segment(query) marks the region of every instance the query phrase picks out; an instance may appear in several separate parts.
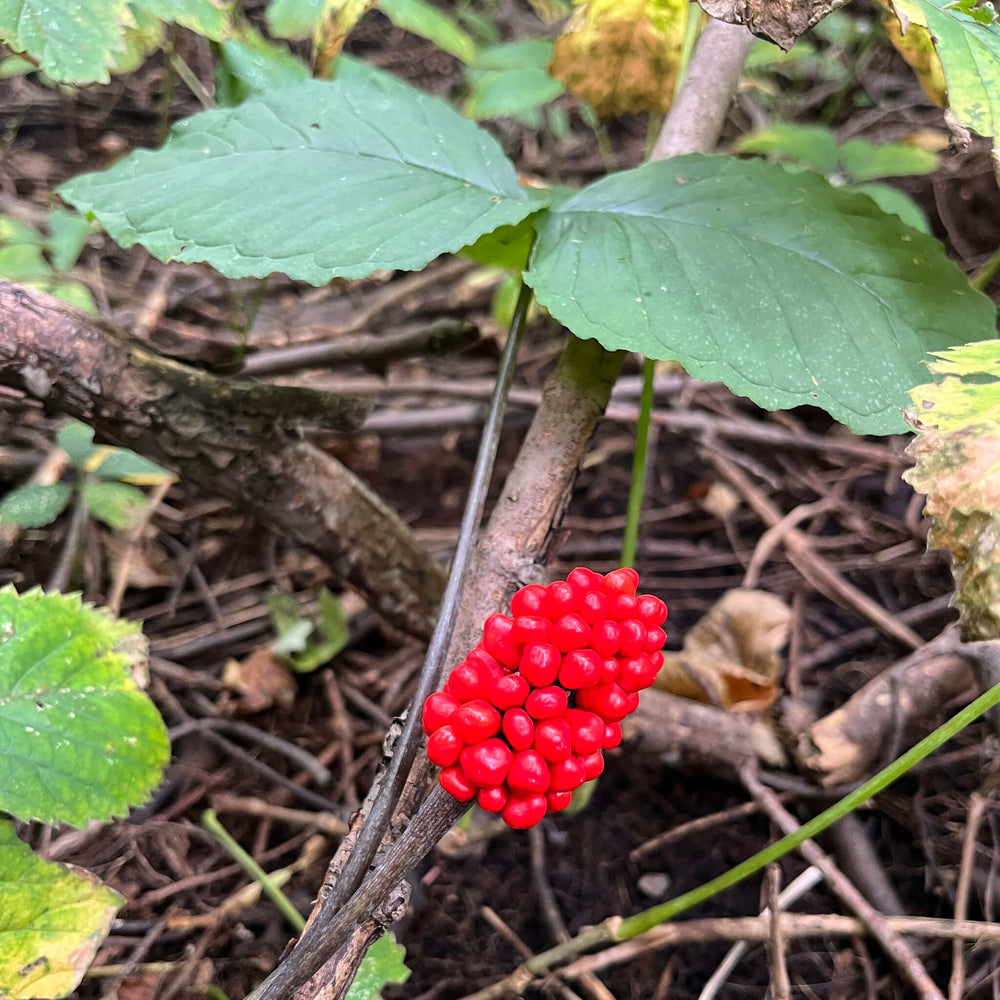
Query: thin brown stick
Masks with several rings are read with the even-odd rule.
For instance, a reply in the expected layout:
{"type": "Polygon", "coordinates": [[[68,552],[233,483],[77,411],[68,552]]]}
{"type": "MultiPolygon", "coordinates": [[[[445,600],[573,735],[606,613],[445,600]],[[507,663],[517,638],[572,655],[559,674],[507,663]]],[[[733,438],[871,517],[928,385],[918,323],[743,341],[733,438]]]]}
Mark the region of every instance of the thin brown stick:
{"type": "MultiPolygon", "coordinates": [[[[806,840],[798,849],[810,864],[820,869],[830,888],[864,923],[922,1000],[944,1000],[943,995],[931,979],[919,958],[898,932],[894,931],[884,915],[875,910],[859,890],[847,879],[830,858],[814,841],[806,840]]],[[[753,768],[746,768],[741,777],[746,788],[786,836],[799,830],[799,823],[784,807],[773,792],[760,782],[753,768]]]]}
{"type": "MultiPolygon", "coordinates": [[[[974,866],[977,834],[980,823],[985,810],[986,800],[981,794],[973,793],[970,798],[966,825],[964,836],[955,903],[955,923],[964,921],[967,914],[972,874],[974,866]]],[[[964,990],[965,977],[964,972],[963,943],[961,939],[955,938],[952,944],[952,970],[949,982],[949,1000],[961,1000],[964,990]]]]}
{"type": "Polygon", "coordinates": [[[786,937],[783,926],[784,915],[779,902],[781,869],[775,862],[767,867],[765,878],[765,898],[770,917],[770,931],[767,942],[769,959],[769,980],[772,1000],[790,1000],[791,988],[787,967],[786,954],[786,937]]]}

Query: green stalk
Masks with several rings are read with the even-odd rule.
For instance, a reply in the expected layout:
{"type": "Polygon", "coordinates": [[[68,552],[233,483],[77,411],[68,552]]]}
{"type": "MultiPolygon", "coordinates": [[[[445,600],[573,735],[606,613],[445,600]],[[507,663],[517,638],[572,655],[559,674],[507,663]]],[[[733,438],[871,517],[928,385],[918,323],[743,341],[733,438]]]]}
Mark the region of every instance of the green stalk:
{"type": "Polygon", "coordinates": [[[283,893],[271,877],[236,841],[222,825],[213,809],[206,809],[202,815],[202,823],[222,844],[231,855],[255,881],[261,885],[263,891],[269,896],[291,925],[297,934],[302,934],[306,921],[283,893]]]}
{"type": "Polygon", "coordinates": [[[643,383],[640,404],[640,412],[636,430],[636,438],[625,526],[623,536],[620,562],[621,566],[634,566],[644,496],[646,479],[648,447],[648,434],[654,398],[654,390],[655,360],[646,358],[643,368],[643,383]]]}
{"type": "Polygon", "coordinates": [[[714,879],[665,903],[652,907],[622,921],[616,935],[619,940],[630,939],[668,920],[752,875],[826,829],[870,798],[883,790],[981,715],[1000,702],[1000,683],[979,697],[869,780],[805,824],[793,834],[786,836],[714,879]]]}

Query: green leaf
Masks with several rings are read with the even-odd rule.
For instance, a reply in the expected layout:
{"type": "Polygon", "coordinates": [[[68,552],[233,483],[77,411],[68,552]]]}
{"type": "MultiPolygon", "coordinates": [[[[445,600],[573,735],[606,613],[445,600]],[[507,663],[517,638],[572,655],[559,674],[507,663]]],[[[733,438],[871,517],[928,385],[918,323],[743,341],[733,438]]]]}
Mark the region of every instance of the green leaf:
{"type": "Polygon", "coordinates": [[[0,524],[11,524],[23,528],[32,528],[43,527],[53,523],[66,507],[72,494],[72,487],[62,482],[49,485],[28,485],[14,489],[6,495],[0,503],[0,524]]]}
{"type": "Polygon", "coordinates": [[[222,106],[230,107],[240,103],[253,92],[267,92],[309,77],[304,64],[284,48],[268,41],[247,26],[240,36],[228,39],[219,45],[219,61],[216,72],[217,86],[217,99],[222,106]]]}
{"type": "Polygon", "coordinates": [[[43,291],[81,310],[93,313],[97,312],[96,304],[89,290],[83,285],[78,282],[62,279],[55,275],[25,280],[22,283],[43,291]]]}
{"type": "Polygon", "coordinates": [[[229,11],[232,5],[221,0],[217,3],[210,0],[129,0],[136,9],[145,11],[161,20],[172,22],[197,33],[213,41],[219,41],[227,36],[230,24],[230,16],[229,11]]]}
{"type": "Polygon", "coordinates": [[[959,123],[987,137],[1000,135],[1000,26],[990,4],[953,3],[948,0],[892,0],[905,31],[908,21],[926,26],[933,37],[946,79],[949,106],[959,123]]]}
{"type": "Polygon", "coordinates": [[[541,107],[564,92],[563,84],[553,78],[545,68],[528,67],[498,71],[485,71],[477,74],[464,109],[466,115],[476,120],[481,120],[502,117],[516,117],[534,124],[538,119],[538,112],[541,107]]]}
{"type": "Polygon", "coordinates": [[[145,494],[140,490],[133,486],[118,482],[99,481],[86,483],[83,489],[84,499],[91,513],[99,520],[114,530],[123,530],[134,525],[141,514],[148,508],[149,502],[145,494]]]}
{"type": "Polygon", "coordinates": [[[378,0],[378,7],[395,26],[426,39],[465,63],[472,63],[476,57],[476,47],[473,38],[444,13],[423,0],[378,0]]]}
{"type": "Polygon", "coordinates": [[[66,271],[75,264],[88,238],[91,226],[90,222],[77,213],[54,208],[49,215],[48,224],[50,236],[47,242],[53,266],[57,271],[66,271]]]}
{"type": "Polygon", "coordinates": [[[962,340],[992,336],[995,312],[989,300],[971,289],[961,271],[947,260],[940,244],[880,212],[870,199],[833,188],[812,172],[793,174],[764,162],[695,155],[650,164],[603,179],[542,215],[527,280],[541,304],[580,337],[597,339],[607,348],[639,351],[653,358],[678,360],[698,379],[722,382],[769,410],[807,404],[821,406],[858,433],[893,433],[906,428],[900,413],[908,389],[923,377],[922,357],[962,340]]]}
{"type": "Polygon", "coordinates": [[[370,946],[361,963],[356,976],[346,995],[345,1000],[377,1000],[384,986],[391,983],[403,983],[410,977],[410,971],[404,963],[405,955],[405,948],[397,942],[392,933],[387,932],[370,946]]]}
{"type": "Polygon", "coordinates": [[[298,604],[290,595],[277,593],[269,596],[267,600],[269,611],[278,637],[271,645],[272,652],[280,657],[299,673],[311,672],[331,659],[344,648],[349,638],[349,629],[339,601],[325,588],[321,588],[318,601],[319,617],[316,625],[301,614],[298,604]]]}
{"type": "Polygon", "coordinates": [[[38,997],[64,997],[76,989],[109,931],[116,912],[125,902],[124,898],[79,870],[40,859],[17,837],[11,822],[0,821],[0,996],[16,1000],[38,997]]]}
{"type": "Polygon", "coordinates": [[[69,456],[73,464],[81,468],[96,450],[93,442],[94,432],[92,428],[78,420],[71,419],[56,433],[56,442],[69,456]]]}
{"type": "Polygon", "coordinates": [[[45,259],[40,246],[27,243],[0,245],[0,274],[7,279],[24,283],[28,280],[41,277],[48,277],[51,273],[51,267],[45,259]]]}
{"type": "Polygon", "coordinates": [[[769,127],[760,129],[740,137],[735,144],[736,152],[761,154],[792,161],[826,175],[832,174],[838,167],[838,147],[832,132],[827,128],[820,126],[801,126],[790,123],[777,123],[769,127]]]}
{"type": "Polygon", "coordinates": [[[978,425],[993,428],[993,434],[1000,425],[1000,341],[992,339],[987,341],[968,343],[935,354],[935,359],[927,365],[933,374],[943,376],[939,381],[918,386],[909,394],[918,408],[916,416],[921,422],[943,432],[973,429],[978,425]]]}
{"type": "Polygon", "coordinates": [[[113,53],[120,48],[121,33],[132,22],[127,0],[87,0],[86,4],[77,0],[0,0],[0,39],[11,49],[28,53],[38,59],[40,68],[54,80],[80,83],[92,81],[106,83],[109,79],[107,67],[113,53]]]}
{"type": "Polygon", "coordinates": [[[230,277],[263,276],[276,271],[319,285],[336,276],[358,278],[378,269],[418,269],[442,253],[456,251],[502,224],[514,224],[544,204],[544,197],[519,187],[514,169],[495,140],[458,115],[443,102],[399,83],[383,85],[355,80],[307,81],[247,100],[237,108],[207,111],[180,122],[162,150],[134,152],[106,172],[81,175],[61,187],[61,194],[83,211],[93,213],[122,246],[140,242],[161,260],[206,261],[230,277]]]}
{"type": "Polygon", "coordinates": [[[927,150],[903,144],[886,143],[878,144],[855,138],[844,142],[839,149],[840,160],[845,171],[851,180],[861,182],[887,177],[923,175],[931,173],[938,167],[938,156],[927,150]]]}
{"type": "Polygon", "coordinates": [[[491,266],[522,270],[527,266],[530,250],[535,237],[535,225],[537,213],[512,226],[504,226],[484,235],[472,245],[462,249],[462,254],[479,263],[491,266]]]}
{"type": "Polygon", "coordinates": [[[898,188],[879,183],[851,184],[844,189],[868,195],[883,212],[895,215],[906,225],[924,234],[931,235],[931,229],[923,210],[908,194],[898,188]]]}
{"type": "Polygon", "coordinates": [[[93,471],[102,478],[122,481],[137,486],[145,486],[156,485],[169,478],[171,474],[151,461],[127,449],[114,448],[110,450],[106,456],[93,471]]]}
{"type": "Polygon", "coordinates": [[[169,743],[163,722],[152,703],[135,685],[129,667],[145,658],[145,641],[138,627],[82,604],[78,595],[44,594],[35,589],[20,596],[10,587],[0,590],[0,809],[22,819],[82,826],[92,819],[109,819],[144,801],[159,780],[169,756],[169,743]]]}
{"type": "Polygon", "coordinates": [[[303,40],[311,38],[313,31],[323,12],[325,0],[272,0],[268,7],[265,15],[268,31],[276,37],[292,40],[303,40]]]}

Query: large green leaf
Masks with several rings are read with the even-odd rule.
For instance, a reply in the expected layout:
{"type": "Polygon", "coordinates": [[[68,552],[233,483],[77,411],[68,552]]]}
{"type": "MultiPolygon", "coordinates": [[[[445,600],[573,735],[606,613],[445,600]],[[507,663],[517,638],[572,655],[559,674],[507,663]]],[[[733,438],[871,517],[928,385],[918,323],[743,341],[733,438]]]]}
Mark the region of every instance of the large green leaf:
{"type": "Polygon", "coordinates": [[[526,279],[543,305],[578,336],[598,339],[606,348],[637,350],[652,357],[677,359],[697,378],[721,381],[769,410],[809,403],[820,406],[861,434],[903,431],[907,389],[924,377],[922,358],[953,343],[992,336],[995,312],[989,300],[970,289],[962,273],[945,256],[940,244],[882,213],[870,199],[833,188],[822,178],[755,161],[695,155],[654,163],[604,179],[554,207],[542,219],[526,279]]]}
{"type": "Polygon", "coordinates": [[[79,597],[30,591],[20,596],[10,587],[0,590],[0,809],[19,818],[82,825],[94,818],[107,819],[144,800],[160,778],[170,753],[165,727],[154,706],[133,682],[128,666],[145,656],[145,643],[137,625],[116,620],[80,602],[79,597]]]}
{"type": "Polygon", "coordinates": [[[22,998],[66,996],[77,987],[110,929],[112,919],[124,900],[118,893],[89,879],[78,870],[37,858],[17,836],[11,823],[0,820],[0,996],[16,1000],[22,998]]]}
{"type": "Polygon", "coordinates": [[[196,32],[214,41],[219,41],[226,37],[229,29],[230,17],[229,10],[232,4],[207,0],[130,0],[133,7],[143,10],[162,20],[172,22],[196,32]]]}
{"type": "Polygon", "coordinates": [[[977,4],[971,0],[894,0],[893,4],[905,28],[907,20],[926,26],[933,37],[946,79],[949,107],[960,123],[987,137],[1000,135],[1000,27],[991,3],[977,4]]]}
{"type": "Polygon", "coordinates": [[[276,271],[320,285],[336,276],[358,278],[380,268],[418,269],[440,254],[457,250],[500,225],[516,223],[543,203],[518,185],[515,171],[496,141],[440,101],[397,82],[385,85],[355,79],[302,82],[246,101],[237,108],[204,112],[180,123],[161,150],[135,152],[107,171],[80,176],[61,187],[62,195],[83,210],[93,213],[123,247],[140,242],[161,260],[206,261],[230,277],[263,276],[276,271]]]}

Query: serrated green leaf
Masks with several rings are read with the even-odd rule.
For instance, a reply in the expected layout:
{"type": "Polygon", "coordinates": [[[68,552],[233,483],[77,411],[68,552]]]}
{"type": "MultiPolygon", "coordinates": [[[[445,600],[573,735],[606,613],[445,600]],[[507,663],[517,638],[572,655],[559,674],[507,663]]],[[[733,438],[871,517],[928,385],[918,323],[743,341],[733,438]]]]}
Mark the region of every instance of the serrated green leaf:
{"type": "Polygon", "coordinates": [[[918,204],[903,191],[887,184],[873,183],[848,185],[844,189],[863,194],[871,198],[883,212],[895,215],[907,226],[927,235],[931,235],[931,228],[923,211],[918,204]]]}
{"type": "Polygon", "coordinates": [[[13,50],[26,52],[38,59],[40,68],[52,79],[65,82],[109,82],[107,67],[113,53],[120,48],[122,31],[132,22],[127,0],[89,0],[85,4],[75,0],[0,0],[0,40],[13,50]]]}
{"type": "Polygon", "coordinates": [[[6,495],[0,503],[0,524],[9,524],[24,528],[34,528],[47,526],[56,520],[68,503],[72,494],[72,487],[62,482],[49,485],[28,485],[14,489],[6,495]]]}
{"type": "Polygon", "coordinates": [[[793,174],[764,162],[698,155],[657,162],[603,179],[542,215],[527,280],[542,305],[580,337],[597,339],[607,348],[639,351],[653,358],[679,360],[696,378],[721,381],[769,410],[807,404],[821,406],[858,433],[891,433],[905,429],[901,414],[909,387],[921,380],[923,356],[962,340],[992,336],[995,309],[985,297],[970,289],[962,272],[947,260],[939,243],[903,226],[895,217],[882,214],[870,199],[839,190],[811,172],[793,174]]]}
{"type": "Polygon", "coordinates": [[[168,21],[189,29],[213,41],[220,41],[227,36],[230,25],[230,4],[221,0],[217,3],[212,0],[130,0],[134,8],[145,11],[164,21],[168,21]]]}
{"type": "Polygon", "coordinates": [[[370,946],[362,961],[357,974],[344,1000],[376,1000],[384,986],[391,983],[403,983],[410,977],[410,971],[405,964],[405,948],[397,942],[392,932],[388,932],[370,946]]]}
{"type": "Polygon", "coordinates": [[[909,20],[927,27],[933,37],[946,79],[950,109],[960,123],[984,136],[990,137],[1000,135],[1000,26],[993,15],[991,20],[986,4],[979,7],[979,14],[974,17],[969,4],[957,4],[947,0],[893,0],[893,5],[904,28],[909,20]]]}
{"type": "Polygon", "coordinates": [[[126,900],[117,893],[78,870],[40,859],[17,836],[11,823],[0,820],[0,996],[16,1000],[40,997],[63,997],[76,989],[110,929],[113,917],[126,900]]]}
{"type": "Polygon", "coordinates": [[[102,478],[116,480],[138,486],[147,486],[159,484],[172,475],[151,461],[127,449],[113,448],[93,471],[102,478]]]}
{"type": "Polygon", "coordinates": [[[474,40],[450,18],[444,13],[423,0],[378,0],[378,7],[395,26],[426,39],[465,63],[472,63],[476,57],[476,46],[474,40]]]}
{"type": "Polygon", "coordinates": [[[938,163],[937,155],[927,150],[903,144],[887,143],[873,143],[856,138],[845,141],[839,148],[839,156],[845,172],[852,181],[863,182],[887,177],[924,175],[934,172],[938,163]]]}
{"type": "Polygon", "coordinates": [[[542,198],[519,187],[514,169],[494,139],[459,116],[443,102],[398,83],[387,86],[352,80],[308,81],[248,100],[234,109],[211,110],[181,121],[162,150],[134,152],[109,170],[76,177],[60,189],[62,196],[96,217],[123,247],[140,242],[161,260],[206,261],[230,277],[263,276],[275,271],[319,285],[335,277],[362,277],[377,269],[418,269],[442,253],[456,251],[502,224],[514,224],[542,206],[542,198]]]}
{"type": "Polygon", "coordinates": [[[83,490],[84,500],[91,513],[104,524],[115,530],[122,530],[134,526],[137,520],[149,505],[148,499],[142,491],[133,486],[121,482],[99,481],[85,483],[83,490]]]}
{"type": "Polygon", "coordinates": [[[219,45],[219,62],[216,72],[217,85],[216,96],[221,106],[231,107],[241,103],[253,92],[266,92],[308,78],[307,67],[286,49],[265,39],[247,26],[238,37],[228,39],[219,45]]]}
{"type": "Polygon", "coordinates": [[[78,420],[71,419],[56,433],[56,443],[67,453],[74,465],[82,467],[96,449],[93,442],[94,432],[92,428],[78,420]]]}
{"type": "Polygon", "coordinates": [[[304,40],[312,37],[313,31],[322,14],[326,0],[272,0],[268,7],[265,15],[268,31],[276,37],[291,40],[304,40]]]}
{"type": "Polygon", "coordinates": [[[169,756],[169,743],[163,722],[152,703],[137,687],[129,672],[130,665],[145,656],[145,642],[137,625],[117,620],[80,602],[78,595],[44,594],[36,590],[19,595],[10,587],[0,590],[0,809],[22,819],[82,826],[92,819],[109,819],[144,801],[159,780],[169,756]]]}

